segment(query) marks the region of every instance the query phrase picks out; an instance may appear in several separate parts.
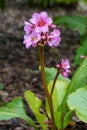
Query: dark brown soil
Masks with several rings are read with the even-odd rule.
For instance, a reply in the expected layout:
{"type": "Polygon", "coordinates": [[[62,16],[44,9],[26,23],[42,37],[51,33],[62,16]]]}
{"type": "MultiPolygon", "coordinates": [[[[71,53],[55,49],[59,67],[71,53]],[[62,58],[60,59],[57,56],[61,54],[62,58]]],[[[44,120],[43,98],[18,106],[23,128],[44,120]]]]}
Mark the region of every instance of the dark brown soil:
{"type": "MultiPolygon", "coordinates": [[[[21,96],[25,102],[24,95],[24,91],[31,89],[35,94],[36,92],[37,96],[44,100],[44,98],[45,92],[44,94],[41,78],[40,73],[38,70],[39,63],[37,50],[36,48],[32,48],[28,50],[25,47],[22,42],[23,42],[23,38],[24,32],[23,30],[24,20],[28,20],[35,11],[40,11],[41,9],[34,8],[32,9],[30,8],[26,9],[9,7],[11,8],[7,8],[3,11],[0,11],[0,83],[4,84],[4,89],[0,91],[0,102],[8,102],[15,98],[17,96],[21,96]]],[[[76,49],[79,45],[79,35],[74,31],[65,30],[65,28],[60,26],[62,41],[58,48],[51,49],[48,47],[45,48],[45,62],[46,66],[51,67],[55,67],[56,63],[58,63],[59,62],[61,58],[69,58],[71,63],[71,68],[72,72],[70,76],[70,79],[76,69],[76,68],[73,63],[74,62],[75,52],[76,49]]],[[[0,130],[34,130],[33,128],[29,128],[29,126],[23,121],[19,119],[13,119],[9,121],[0,121],[0,130]]],[[[47,9],[47,13],[48,12],[50,16],[56,16],[60,14],[62,15],[69,14],[79,14],[81,13],[74,10],[66,11],[68,10],[58,10],[58,8],[54,8],[52,9],[47,9]]],[[[87,125],[82,122],[79,121],[72,129],[73,130],[85,130],[87,129],[87,125]]],[[[33,118],[34,117],[32,113],[29,108],[28,109],[26,104],[26,109],[28,114],[33,118]]],[[[68,129],[71,130],[71,128],[68,129]]]]}

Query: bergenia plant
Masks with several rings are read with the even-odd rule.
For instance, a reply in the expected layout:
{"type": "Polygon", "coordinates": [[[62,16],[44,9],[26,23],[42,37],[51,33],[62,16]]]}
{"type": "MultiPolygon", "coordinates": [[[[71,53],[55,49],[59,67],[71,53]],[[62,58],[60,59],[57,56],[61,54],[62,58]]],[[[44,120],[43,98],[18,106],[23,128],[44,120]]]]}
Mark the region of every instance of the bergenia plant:
{"type": "Polygon", "coordinates": [[[26,91],[24,95],[29,105],[29,106],[33,112],[37,121],[38,121],[40,127],[38,128],[35,122],[26,113],[26,111],[22,100],[20,97],[16,98],[5,106],[0,107],[0,120],[7,120],[13,118],[20,118],[24,120],[28,123],[36,129],[34,130],[64,130],[72,119],[73,113],[76,113],[77,118],[85,122],[87,122],[87,60],[86,56],[85,58],[80,66],[76,71],[71,80],[68,78],[68,74],[71,72],[70,68],[70,64],[68,59],[62,59],[60,63],[56,64],[54,68],[49,68],[45,67],[44,62],[44,48],[47,46],[52,47],[50,48],[58,47],[61,41],[60,32],[60,31],[53,23],[52,19],[48,15],[46,11],[39,13],[34,13],[32,17],[28,22],[26,20],[24,23],[24,28],[25,34],[23,42],[28,50],[31,47],[37,47],[40,63],[39,69],[41,72],[42,80],[43,84],[43,88],[45,92],[46,97],[45,100],[45,105],[46,106],[42,107],[42,101],[30,90],[26,91]],[[39,110],[43,109],[43,111],[39,110]]]}

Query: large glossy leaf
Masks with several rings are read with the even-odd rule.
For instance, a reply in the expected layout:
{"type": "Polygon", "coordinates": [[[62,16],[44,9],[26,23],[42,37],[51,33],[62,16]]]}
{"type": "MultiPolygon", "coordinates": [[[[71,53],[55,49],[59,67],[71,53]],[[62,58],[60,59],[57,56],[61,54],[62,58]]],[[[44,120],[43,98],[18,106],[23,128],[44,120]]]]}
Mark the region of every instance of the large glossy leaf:
{"type": "MultiPolygon", "coordinates": [[[[49,68],[45,67],[46,79],[47,84],[51,81],[53,81],[56,75],[57,71],[57,69],[53,68],[49,68]]],[[[66,78],[65,78],[60,74],[58,77],[58,79],[65,81],[70,82],[70,79],[66,78]]]]}
{"type": "Polygon", "coordinates": [[[85,33],[86,32],[87,24],[87,17],[83,16],[59,16],[54,18],[54,23],[58,25],[63,24],[64,24],[66,28],[71,29],[73,29],[79,32],[80,34],[81,35],[85,33]]]}
{"type": "Polygon", "coordinates": [[[70,93],[81,87],[83,87],[87,82],[87,56],[85,59],[77,70],[73,76],[69,86],[68,93],[70,93]]]}
{"type": "Polygon", "coordinates": [[[67,99],[70,93],[71,93],[84,86],[87,84],[87,57],[82,63],[75,73],[74,76],[73,76],[71,81],[69,85],[63,100],[61,105],[60,108],[61,112],[65,113],[65,112],[67,105],[67,99]]]}
{"type": "Polygon", "coordinates": [[[35,125],[31,118],[27,116],[24,106],[22,99],[18,97],[19,98],[16,98],[5,106],[4,107],[0,107],[0,120],[8,120],[14,118],[20,118],[26,121],[30,124],[35,126],[35,125]]]}
{"type": "Polygon", "coordinates": [[[71,110],[76,112],[78,118],[87,123],[87,87],[83,87],[85,88],[81,88],[70,94],[67,101],[68,105],[70,109],[71,110]]]}
{"type": "MultiPolygon", "coordinates": [[[[59,110],[58,112],[58,109],[62,102],[65,94],[68,86],[70,84],[68,82],[61,80],[57,80],[55,86],[52,96],[53,102],[54,113],[56,125],[59,129],[61,126],[61,121],[60,123],[61,114],[59,110]]],[[[49,117],[50,117],[50,113],[48,103],[46,99],[46,110],[49,117]]],[[[53,82],[51,81],[48,85],[49,93],[51,91],[53,82]]]]}
{"type": "Polygon", "coordinates": [[[65,108],[66,101],[68,97],[68,96],[70,93],[75,91],[75,90],[84,86],[87,84],[87,56],[85,59],[77,70],[74,74],[70,83],[68,87],[68,89],[65,95],[64,99],[62,103],[62,104],[65,108]]]}
{"type": "Polygon", "coordinates": [[[42,105],[42,101],[37,97],[36,98],[35,94],[30,91],[26,91],[25,93],[25,97],[31,109],[36,117],[36,119],[37,119],[39,123],[42,128],[42,130],[46,130],[47,129],[47,125],[43,123],[47,121],[47,118],[45,114],[40,113],[40,109],[42,105]]]}

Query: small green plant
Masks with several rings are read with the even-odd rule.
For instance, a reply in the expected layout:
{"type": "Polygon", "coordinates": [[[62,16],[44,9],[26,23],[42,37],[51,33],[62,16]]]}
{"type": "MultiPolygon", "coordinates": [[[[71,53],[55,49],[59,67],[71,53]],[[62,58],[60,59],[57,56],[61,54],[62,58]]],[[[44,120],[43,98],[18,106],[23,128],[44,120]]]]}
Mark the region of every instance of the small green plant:
{"type": "MultiPolygon", "coordinates": [[[[44,60],[45,59],[44,54],[44,49],[46,45],[53,48],[54,47],[59,46],[61,40],[60,33],[60,32],[53,23],[52,18],[48,17],[47,13],[46,12],[43,12],[39,13],[34,13],[32,17],[29,21],[29,22],[25,21],[25,25],[24,28],[25,34],[23,42],[28,50],[31,47],[37,47],[39,56],[40,64],[39,69],[41,72],[43,84],[43,87],[46,95],[45,100],[45,105],[43,109],[42,106],[42,102],[31,90],[25,91],[24,95],[28,103],[28,104],[33,112],[41,128],[41,130],[64,130],[68,125],[72,118],[73,112],[75,112],[78,118],[83,121],[87,123],[87,58],[85,58],[85,59],[80,66],[76,71],[71,79],[68,78],[68,74],[71,72],[70,69],[70,64],[68,59],[62,59],[62,61],[58,64],[57,64],[55,68],[49,68],[45,67],[44,60]],[[41,107],[43,110],[43,112],[40,111],[41,107]]],[[[26,112],[22,98],[18,97],[17,96],[14,100],[8,103],[4,107],[0,107],[0,120],[8,120],[14,118],[20,118],[26,121],[27,123],[35,128],[35,130],[39,130],[36,124],[26,113],[26,112]]]]}
{"type": "Polygon", "coordinates": [[[85,55],[86,57],[87,53],[87,35],[86,37],[87,33],[87,17],[83,16],[59,16],[54,18],[54,23],[58,25],[64,25],[66,28],[74,30],[78,32],[80,36],[80,46],[76,51],[75,62],[74,63],[75,65],[79,65],[81,63],[82,59],[80,57],[81,55],[85,55]]]}
{"type": "Polygon", "coordinates": [[[0,8],[3,9],[5,8],[6,4],[5,0],[0,0],[0,8]]]}
{"type": "Polygon", "coordinates": [[[67,5],[71,4],[75,3],[75,4],[79,1],[77,0],[28,0],[28,4],[30,5],[34,5],[34,4],[45,7],[52,6],[55,4],[65,3],[63,4],[67,5]]]}

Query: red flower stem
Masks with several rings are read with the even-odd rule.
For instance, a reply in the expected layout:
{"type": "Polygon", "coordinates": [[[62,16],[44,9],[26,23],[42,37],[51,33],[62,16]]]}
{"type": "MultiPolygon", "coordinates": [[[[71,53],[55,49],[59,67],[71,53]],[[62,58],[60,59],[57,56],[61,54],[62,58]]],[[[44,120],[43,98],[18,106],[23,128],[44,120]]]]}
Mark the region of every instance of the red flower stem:
{"type": "Polygon", "coordinates": [[[57,72],[53,82],[52,89],[50,95],[51,96],[52,96],[54,89],[57,78],[60,73],[59,74],[59,70],[57,70],[57,72]]]}
{"type": "Polygon", "coordinates": [[[49,105],[51,116],[52,124],[52,128],[49,130],[56,130],[55,124],[54,115],[53,105],[52,98],[49,93],[47,86],[45,74],[44,65],[44,46],[40,46],[39,44],[38,48],[39,56],[40,60],[41,70],[42,77],[43,85],[45,92],[49,105]]]}

